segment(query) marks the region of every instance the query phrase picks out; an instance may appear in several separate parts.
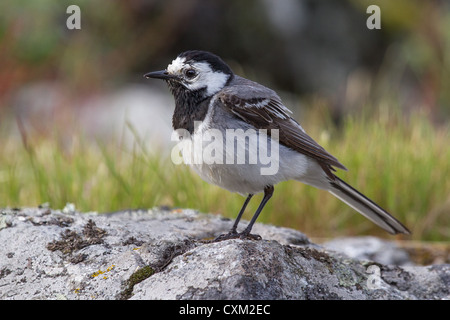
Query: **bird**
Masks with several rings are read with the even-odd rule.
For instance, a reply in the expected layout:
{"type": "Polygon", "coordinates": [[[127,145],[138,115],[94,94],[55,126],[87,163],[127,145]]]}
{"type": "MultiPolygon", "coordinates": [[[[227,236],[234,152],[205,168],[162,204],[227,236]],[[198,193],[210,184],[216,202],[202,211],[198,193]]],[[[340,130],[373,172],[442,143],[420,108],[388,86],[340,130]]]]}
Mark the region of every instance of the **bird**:
{"type": "MultiPolygon", "coordinates": [[[[229,239],[262,239],[259,235],[252,234],[251,230],[260,213],[273,194],[275,185],[281,181],[294,180],[327,191],[391,234],[411,234],[403,224],[373,201],[335,175],[337,169],[347,170],[347,168],[308,135],[301,125],[292,116],[292,111],[287,108],[275,91],[258,83],[235,74],[227,63],[220,57],[210,52],[201,50],[189,50],[181,53],[163,70],[146,73],[144,77],[148,79],[160,79],[166,82],[175,100],[175,107],[172,119],[173,130],[180,132],[178,139],[188,141],[201,141],[200,137],[208,130],[213,129],[224,135],[233,131],[250,132],[245,142],[234,142],[233,147],[239,147],[248,153],[244,161],[227,163],[204,161],[192,161],[193,150],[190,155],[183,154],[183,158],[203,180],[230,191],[247,196],[229,232],[218,236],[214,241],[221,241],[229,239]],[[268,165],[260,159],[252,162],[248,161],[260,149],[251,149],[250,138],[261,138],[257,147],[268,145],[264,151],[278,151],[274,172],[263,174],[262,169],[268,165]],[[247,226],[241,233],[237,231],[240,220],[251,198],[258,193],[264,193],[262,200],[247,226]]],[[[225,145],[222,150],[216,150],[219,159],[228,155],[225,145]]]]}

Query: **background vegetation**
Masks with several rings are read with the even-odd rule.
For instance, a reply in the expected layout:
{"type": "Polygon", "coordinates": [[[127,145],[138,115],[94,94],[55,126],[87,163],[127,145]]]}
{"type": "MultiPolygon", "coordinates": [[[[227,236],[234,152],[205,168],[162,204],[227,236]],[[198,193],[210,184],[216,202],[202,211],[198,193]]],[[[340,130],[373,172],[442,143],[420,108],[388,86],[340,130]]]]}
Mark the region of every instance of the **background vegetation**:
{"type": "MultiPolygon", "coordinates": [[[[0,207],[34,206],[48,202],[53,208],[63,208],[67,202],[75,203],[77,210],[105,212],[129,208],[149,208],[154,206],[189,207],[234,218],[244,199],[203,182],[186,167],[173,165],[164,148],[154,147],[156,138],[142,135],[137,124],[123,119],[124,126],[112,135],[93,130],[75,115],[82,111],[108,125],[108,120],[85,103],[97,97],[111,96],[126,85],[143,85],[142,73],[163,68],[181,51],[196,48],[209,50],[220,54],[240,74],[277,89],[298,120],[313,137],[351,170],[338,174],[391,212],[411,229],[413,239],[447,241],[450,236],[450,89],[450,4],[444,1],[376,1],[382,12],[382,30],[368,30],[365,23],[368,16],[365,11],[370,1],[355,0],[341,1],[189,1],[26,1],[1,1],[0,11],[0,207]],[[77,3],[82,10],[82,30],[66,29],[66,6],[77,3]],[[131,142],[123,137],[127,134],[132,136],[131,142]]],[[[369,234],[387,236],[384,232],[327,193],[295,182],[285,182],[275,187],[275,194],[261,216],[260,221],[296,228],[312,236],[322,237],[369,234]]],[[[168,94],[168,89],[145,82],[146,88],[168,94]]],[[[258,203],[259,197],[251,202],[246,218],[250,218],[258,203]]],[[[148,126],[154,126],[156,117],[149,113],[148,126]]]]}

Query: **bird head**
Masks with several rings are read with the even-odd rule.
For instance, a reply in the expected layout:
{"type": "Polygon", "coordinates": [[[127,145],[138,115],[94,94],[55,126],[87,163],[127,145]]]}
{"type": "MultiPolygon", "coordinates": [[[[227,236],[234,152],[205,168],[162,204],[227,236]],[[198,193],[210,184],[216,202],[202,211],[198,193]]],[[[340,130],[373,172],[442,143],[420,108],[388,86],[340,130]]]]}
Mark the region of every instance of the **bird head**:
{"type": "Polygon", "coordinates": [[[165,80],[168,84],[171,90],[174,95],[180,94],[193,93],[200,95],[204,98],[210,97],[222,89],[233,78],[233,73],[230,67],[219,57],[209,52],[193,50],[184,52],[178,55],[168,66],[165,70],[148,73],[144,75],[147,78],[153,78],[165,80]]]}

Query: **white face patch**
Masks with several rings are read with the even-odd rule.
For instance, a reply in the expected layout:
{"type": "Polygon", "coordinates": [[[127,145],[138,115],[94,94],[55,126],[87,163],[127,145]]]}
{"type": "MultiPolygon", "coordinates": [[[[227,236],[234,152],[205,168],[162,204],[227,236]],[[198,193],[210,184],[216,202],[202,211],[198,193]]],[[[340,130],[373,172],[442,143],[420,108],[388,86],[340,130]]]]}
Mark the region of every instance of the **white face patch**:
{"type": "Polygon", "coordinates": [[[175,75],[177,75],[181,73],[181,72],[185,66],[185,58],[183,57],[177,57],[176,59],[172,61],[172,63],[168,65],[167,69],[168,73],[175,75]]]}
{"type": "Polygon", "coordinates": [[[206,88],[206,96],[212,96],[223,88],[228,80],[229,75],[221,72],[216,72],[212,70],[208,63],[204,62],[197,62],[190,64],[186,62],[184,57],[177,57],[167,68],[168,73],[181,77],[183,80],[182,82],[185,87],[190,90],[196,90],[206,88]],[[197,76],[191,79],[187,79],[184,75],[184,71],[187,69],[193,69],[197,72],[197,76]]]}
{"type": "Polygon", "coordinates": [[[190,83],[186,83],[187,88],[193,90],[201,89],[206,87],[207,95],[209,96],[214,94],[221,90],[225,85],[230,75],[220,72],[214,72],[210,67],[208,63],[204,62],[198,62],[191,66],[198,72],[198,76],[191,81],[190,83]]]}

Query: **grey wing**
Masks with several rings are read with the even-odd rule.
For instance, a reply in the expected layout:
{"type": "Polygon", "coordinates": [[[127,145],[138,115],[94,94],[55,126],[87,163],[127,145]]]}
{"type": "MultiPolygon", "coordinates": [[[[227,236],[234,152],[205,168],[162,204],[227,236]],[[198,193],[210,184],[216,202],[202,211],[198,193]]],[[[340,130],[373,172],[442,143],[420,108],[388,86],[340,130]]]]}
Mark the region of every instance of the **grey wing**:
{"type": "Polygon", "coordinates": [[[227,109],[237,117],[259,129],[268,129],[268,134],[270,134],[270,130],[279,129],[279,139],[281,144],[303,154],[307,155],[317,160],[329,177],[334,181],[334,176],[331,172],[333,166],[344,170],[348,169],[310,137],[303,129],[290,115],[292,112],[284,106],[281,100],[275,92],[249,80],[241,78],[238,84],[226,87],[218,94],[218,98],[223,108],[227,109]]]}

